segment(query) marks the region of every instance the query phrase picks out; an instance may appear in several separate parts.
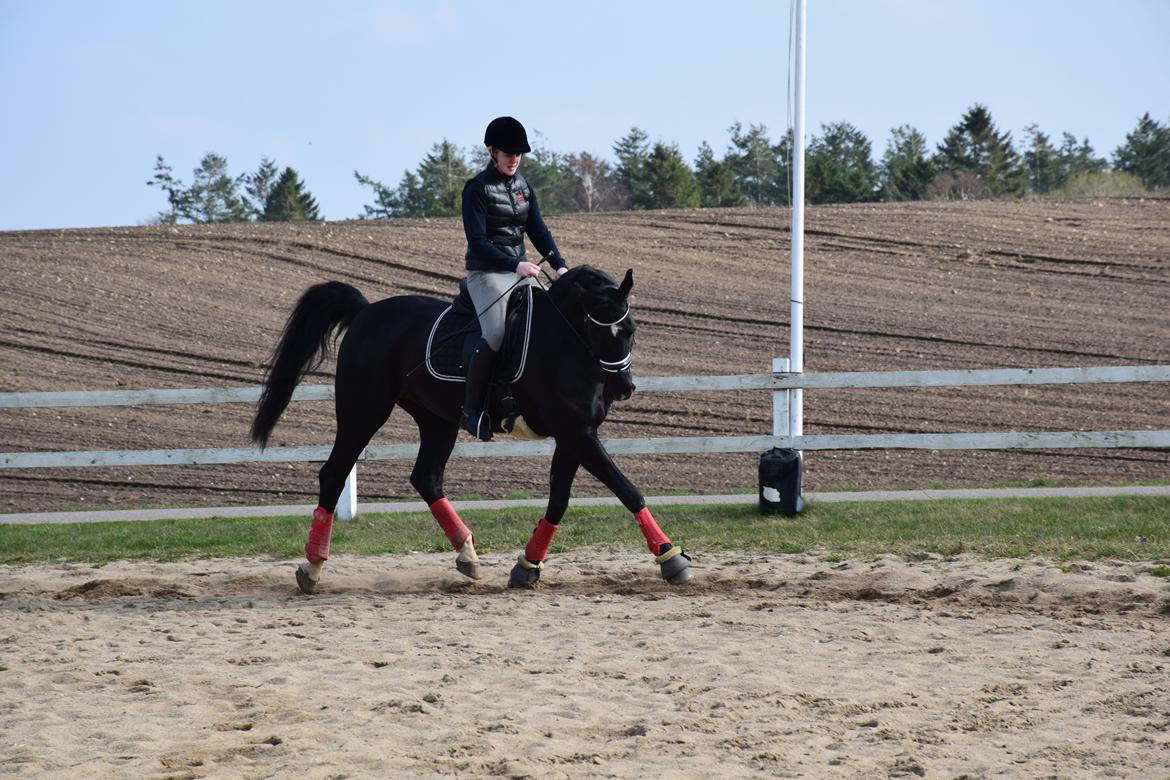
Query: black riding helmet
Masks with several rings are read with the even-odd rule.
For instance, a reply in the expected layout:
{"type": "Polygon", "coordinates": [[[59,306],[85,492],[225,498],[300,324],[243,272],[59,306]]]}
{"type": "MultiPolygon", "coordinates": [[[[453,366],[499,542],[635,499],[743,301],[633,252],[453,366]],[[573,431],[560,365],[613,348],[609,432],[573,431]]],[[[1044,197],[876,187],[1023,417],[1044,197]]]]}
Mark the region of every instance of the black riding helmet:
{"type": "Polygon", "coordinates": [[[486,128],[484,140],[485,145],[492,147],[511,154],[525,154],[531,151],[525,129],[519,121],[509,116],[503,116],[492,120],[486,128]]]}

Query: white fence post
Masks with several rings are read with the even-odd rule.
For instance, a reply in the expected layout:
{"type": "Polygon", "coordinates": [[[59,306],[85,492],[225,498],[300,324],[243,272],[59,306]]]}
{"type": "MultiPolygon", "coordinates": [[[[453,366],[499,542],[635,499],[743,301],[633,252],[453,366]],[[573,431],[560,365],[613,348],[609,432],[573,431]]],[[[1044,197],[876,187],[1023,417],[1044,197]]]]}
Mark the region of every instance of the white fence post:
{"type": "Polygon", "coordinates": [[[352,520],[357,514],[357,466],[355,464],[348,475],[339,501],[336,510],[337,517],[342,520],[352,520]]]}
{"type": "MultiPolygon", "coordinates": [[[[791,393],[787,388],[773,392],[773,413],[772,436],[790,436],[790,415],[791,393]]],[[[772,361],[772,374],[789,372],[789,358],[774,357],[772,361]]]]}

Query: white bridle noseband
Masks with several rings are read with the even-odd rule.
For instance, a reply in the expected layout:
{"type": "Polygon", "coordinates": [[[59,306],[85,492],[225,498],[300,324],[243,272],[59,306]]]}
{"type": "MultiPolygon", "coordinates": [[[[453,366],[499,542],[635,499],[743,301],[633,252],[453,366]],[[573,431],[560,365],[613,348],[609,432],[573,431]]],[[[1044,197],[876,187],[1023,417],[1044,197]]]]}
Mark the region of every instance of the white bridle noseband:
{"type": "MultiPolygon", "coordinates": [[[[619,373],[629,369],[632,364],[632,350],[623,358],[616,361],[607,361],[598,359],[598,361],[604,371],[611,373],[619,373]]],[[[587,319],[596,325],[602,327],[611,328],[616,337],[617,326],[629,316],[630,312],[630,308],[627,303],[627,308],[621,317],[611,322],[602,322],[596,319],[586,312],[587,319]]]]}

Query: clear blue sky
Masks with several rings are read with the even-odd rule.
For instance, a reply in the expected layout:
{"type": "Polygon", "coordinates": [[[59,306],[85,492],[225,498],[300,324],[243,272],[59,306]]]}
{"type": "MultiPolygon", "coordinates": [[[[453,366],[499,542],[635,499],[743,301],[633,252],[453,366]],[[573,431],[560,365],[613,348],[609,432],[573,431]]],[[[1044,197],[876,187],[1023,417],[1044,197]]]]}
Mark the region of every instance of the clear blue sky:
{"type": "MultiPolygon", "coordinates": [[[[161,153],[185,182],[206,151],[227,156],[233,175],[256,169],[262,154],[297,169],[328,219],[355,218],[372,195],[353,179],[354,169],[393,186],[443,136],[465,147],[480,143],[485,122],[502,113],[517,116],[553,150],[611,156],[611,144],[635,125],[679,147],[690,161],[704,139],[721,155],[733,121],[765,123],[777,139],[787,124],[789,2],[604,1],[507,3],[402,1],[322,2],[0,0],[0,230],[142,224],[166,206],[162,192],[144,185],[161,153]]],[[[1165,0],[810,0],[808,16],[808,132],[815,136],[824,122],[850,121],[868,135],[879,158],[893,126],[913,124],[934,146],[976,101],[988,105],[998,126],[1018,139],[1031,122],[1056,139],[1066,130],[1088,139],[1100,155],[1108,156],[1146,111],[1164,123],[1170,118],[1170,3],[1165,0]]]]}

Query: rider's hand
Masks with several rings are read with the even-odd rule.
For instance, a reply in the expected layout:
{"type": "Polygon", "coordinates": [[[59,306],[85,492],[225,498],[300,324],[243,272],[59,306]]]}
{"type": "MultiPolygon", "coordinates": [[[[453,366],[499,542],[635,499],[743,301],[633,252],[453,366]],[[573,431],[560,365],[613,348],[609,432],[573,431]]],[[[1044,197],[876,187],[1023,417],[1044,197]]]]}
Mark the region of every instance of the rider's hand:
{"type": "Polygon", "coordinates": [[[531,262],[523,261],[517,264],[516,271],[517,275],[523,278],[528,277],[533,277],[539,275],[539,267],[531,262]]]}
{"type": "Polygon", "coordinates": [[[569,271],[567,270],[570,270],[566,267],[562,267],[558,269],[557,270],[557,277],[559,278],[569,271]]]}

